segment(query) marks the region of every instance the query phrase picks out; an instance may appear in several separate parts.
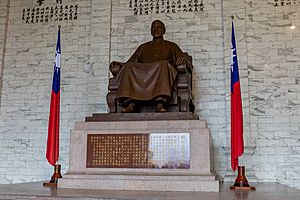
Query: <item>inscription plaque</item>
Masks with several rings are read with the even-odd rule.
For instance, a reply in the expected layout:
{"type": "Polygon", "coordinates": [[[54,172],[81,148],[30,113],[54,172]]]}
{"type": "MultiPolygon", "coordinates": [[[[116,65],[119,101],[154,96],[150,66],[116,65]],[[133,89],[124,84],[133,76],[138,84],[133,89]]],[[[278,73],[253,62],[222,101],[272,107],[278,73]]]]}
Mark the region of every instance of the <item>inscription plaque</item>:
{"type": "Polygon", "coordinates": [[[148,157],[149,161],[149,166],[157,168],[183,168],[188,169],[190,166],[190,152],[189,137],[189,133],[174,133],[170,134],[160,133],[154,133],[150,135],[149,146],[149,153],[148,157]]]}
{"type": "Polygon", "coordinates": [[[93,135],[89,134],[87,148],[88,146],[87,157],[87,167],[92,167],[115,168],[140,168],[148,166],[148,152],[149,134],[99,134],[93,135]]]}
{"type": "Polygon", "coordinates": [[[91,168],[163,168],[186,169],[190,168],[190,148],[189,133],[152,133],[150,134],[88,134],[87,139],[87,160],[86,167],[91,168]]]}

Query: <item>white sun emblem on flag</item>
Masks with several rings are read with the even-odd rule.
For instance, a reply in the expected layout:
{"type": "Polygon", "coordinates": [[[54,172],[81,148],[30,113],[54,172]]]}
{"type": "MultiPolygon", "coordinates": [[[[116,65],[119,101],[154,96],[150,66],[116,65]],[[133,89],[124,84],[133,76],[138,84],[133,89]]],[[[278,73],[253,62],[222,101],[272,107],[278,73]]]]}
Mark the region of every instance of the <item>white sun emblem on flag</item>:
{"type": "Polygon", "coordinates": [[[235,50],[235,48],[231,48],[231,71],[233,72],[234,56],[235,58],[236,56],[236,54],[234,54],[235,50]]]}
{"type": "Polygon", "coordinates": [[[55,66],[55,71],[56,69],[57,73],[60,67],[60,54],[61,53],[57,52],[55,58],[55,64],[54,62],[55,66]]]}

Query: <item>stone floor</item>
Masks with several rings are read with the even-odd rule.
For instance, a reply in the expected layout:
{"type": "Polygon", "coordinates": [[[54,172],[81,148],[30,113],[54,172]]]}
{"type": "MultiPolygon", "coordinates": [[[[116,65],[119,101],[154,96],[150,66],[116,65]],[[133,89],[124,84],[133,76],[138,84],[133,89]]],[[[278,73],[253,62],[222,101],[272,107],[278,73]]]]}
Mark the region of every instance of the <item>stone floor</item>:
{"type": "Polygon", "coordinates": [[[17,199],[24,200],[38,199],[45,200],[56,200],[60,199],[64,200],[75,199],[92,200],[96,199],[103,200],[233,200],[237,199],[258,200],[300,200],[300,190],[295,189],[276,183],[257,183],[251,185],[256,187],[256,191],[229,191],[229,183],[222,183],[220,186],[220,192],[159,192],[137,191],[124,191],[102,190],[59,189],[48,187],[43,187],[41,182],[34,182],[32,183],[13,184],[5,185],[0,185],[0,199],[13,200],[17,199]]]}

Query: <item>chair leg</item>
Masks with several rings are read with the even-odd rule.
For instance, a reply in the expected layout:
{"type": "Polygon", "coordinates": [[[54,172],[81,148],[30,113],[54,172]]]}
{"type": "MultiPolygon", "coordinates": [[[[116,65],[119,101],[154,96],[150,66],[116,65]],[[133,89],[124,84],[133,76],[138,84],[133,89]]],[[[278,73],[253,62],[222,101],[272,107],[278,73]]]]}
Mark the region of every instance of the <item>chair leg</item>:
{"type": "Polygon", "coordinates": [[[194,113],[195,109],[194,101],[192,100],[190,100],[189,108],[190,112],[194,113]]]}
{"type": "Polygon", "coordinates": [[[117,100],[117,93],[115,92],[110,92],[107,94],[106,101],[107,99],[107,104],[109,108],[109,112],[112,113],[116,113],[117,111],[117,105],[118,107],[117,103],[116,98],[117,100]]]}
{"type": "Polygon", "coordinates": [[[190,97],[187,91],[178,91],[179,103],[178,101],[179,105],[179,111],[182,112],[187,112],[189,111],[189,107],[190,97]]]}

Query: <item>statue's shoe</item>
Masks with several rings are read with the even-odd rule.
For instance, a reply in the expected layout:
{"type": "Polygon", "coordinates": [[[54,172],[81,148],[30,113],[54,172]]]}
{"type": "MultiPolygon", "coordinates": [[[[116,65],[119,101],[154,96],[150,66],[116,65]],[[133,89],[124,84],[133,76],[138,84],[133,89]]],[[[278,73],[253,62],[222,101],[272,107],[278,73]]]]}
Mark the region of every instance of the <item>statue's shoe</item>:
{"type": "Polygon", "coordinates": [[[156,107],[156,112],[167,112],[167,109],[165,108],[163,104],[159,103],[158,103],[156,107]]]}
{"type": "Polygon", "coordinates": [[[123,113],[130,113],[135,112],[135,105],[133,103],[129,104],[126,108],[125,106],[121,111],[123,113]]]}

